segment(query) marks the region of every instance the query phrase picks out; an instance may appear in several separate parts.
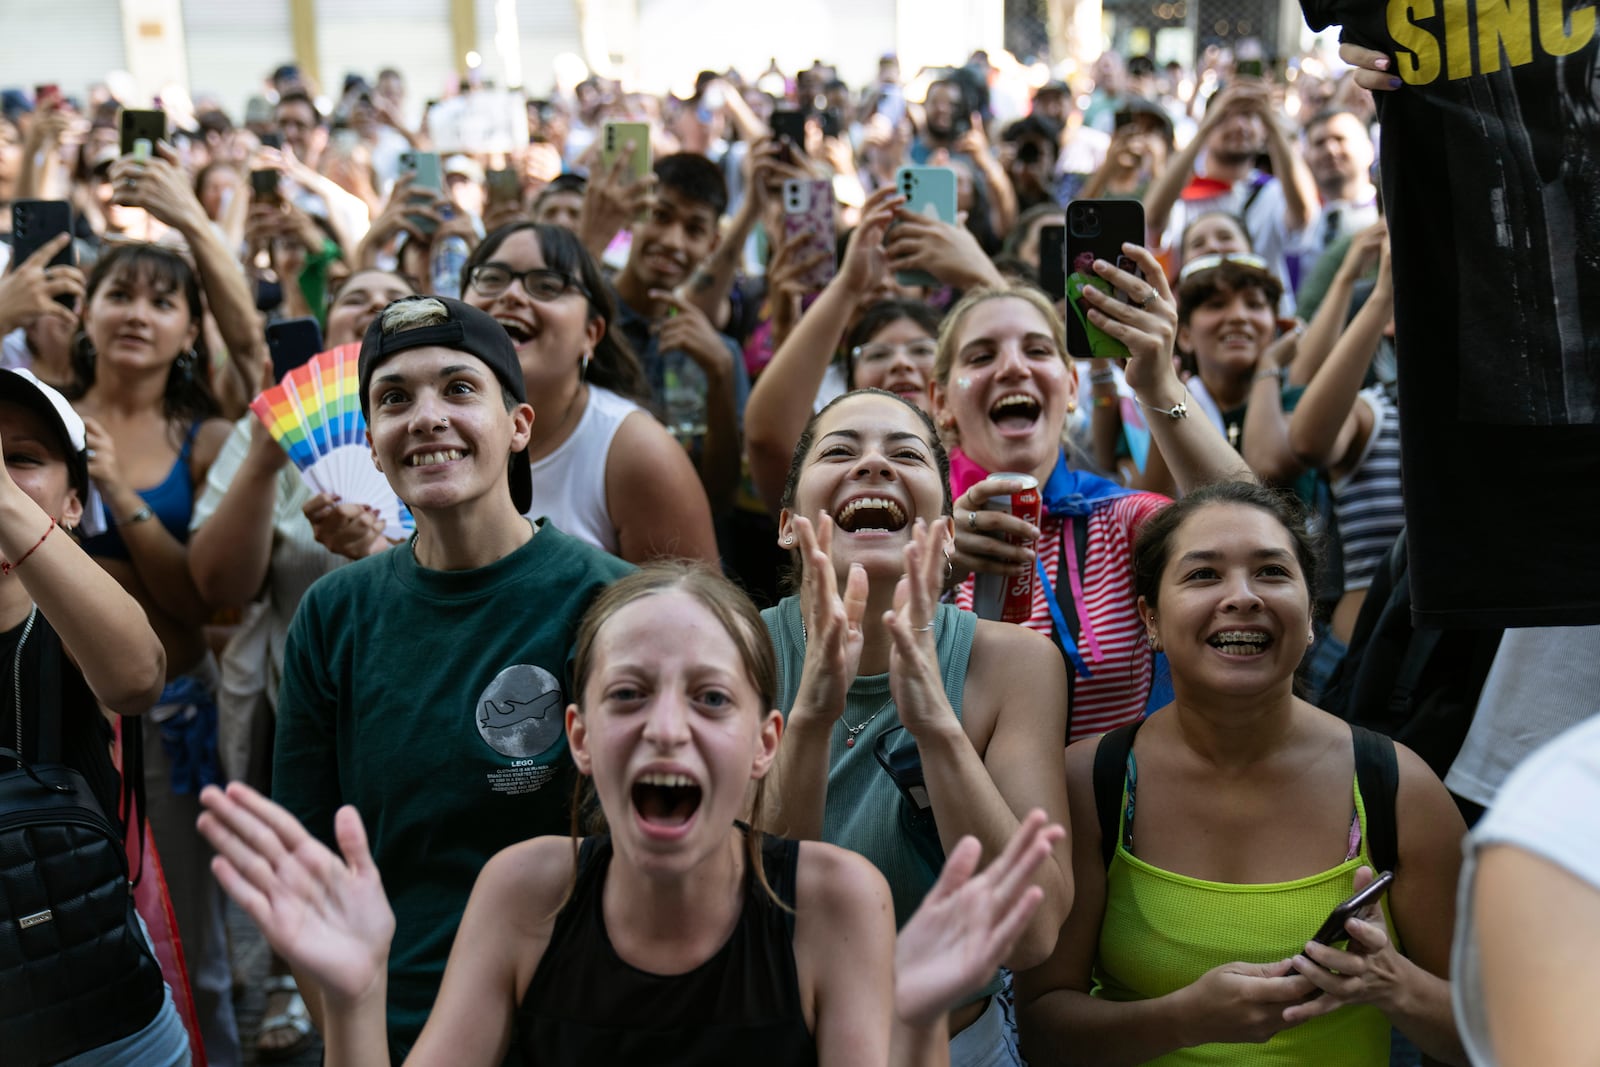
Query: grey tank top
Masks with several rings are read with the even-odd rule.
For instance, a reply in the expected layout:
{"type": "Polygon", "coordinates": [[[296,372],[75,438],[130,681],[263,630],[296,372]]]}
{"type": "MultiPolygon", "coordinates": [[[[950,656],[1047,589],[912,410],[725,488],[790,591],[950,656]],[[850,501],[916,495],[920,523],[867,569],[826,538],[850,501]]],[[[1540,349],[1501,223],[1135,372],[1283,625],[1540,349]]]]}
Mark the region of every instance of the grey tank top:
{"type": "MultiPolygon", "coordinates": [[[[875,743],[885,732],[901,725],[890,695],[889,674],[858,677],[848,691],[843,719],[854,727],[871,718],[870,724],[857,735],[854,746],[847,746],[849,734],[842,722],[835,722],[830,737],[829,768],[822,840],[862,854],[883,873],[891,889],[898,928],[910,918],[938,876],[919,854],[901,825],[899,790],[874,757],[875,743]]],[[[777,656],[779,707],[786,719],[796,697],[805,655],[805,643],[798,597],[789,597],[762,612],[777,656]]],[[[962,698],[977,616],[947,604],[939,606],[934,631],[946,695],[959,722],[962,715],[962,698]]]]}

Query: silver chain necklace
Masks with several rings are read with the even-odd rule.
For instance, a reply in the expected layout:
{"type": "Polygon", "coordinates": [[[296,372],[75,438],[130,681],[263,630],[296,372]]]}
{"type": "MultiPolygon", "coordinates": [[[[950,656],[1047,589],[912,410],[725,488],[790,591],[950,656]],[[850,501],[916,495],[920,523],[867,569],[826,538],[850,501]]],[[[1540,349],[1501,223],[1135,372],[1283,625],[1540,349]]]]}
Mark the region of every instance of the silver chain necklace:
{"type": "Polygon", "coordinates": [[[31,609],[22,633],[19,638],[15,652],[13,666],[14,703],[16,719],[16,751],[20,759],[23,751],[23,729],[21,672],[21,661],[25,644],[29,637],[36,621],[38,610],[35,603],[31,609]]]}
{"type": "MultiPolygon", "coordinates": [[[[859,735],[885,710],[893,703],[892,693],[880,707],[876,710],[865,720],[858,725],[853,726],[844,719],[844,713],[842,709],[838,719],[839,723],[845,727],[848,736],[845,743],[847,748],[853,748],[859,735]]],[[[808,644],[808,633],[803,617],[801,621],[802,639],[803,645],[808,644]]]]}

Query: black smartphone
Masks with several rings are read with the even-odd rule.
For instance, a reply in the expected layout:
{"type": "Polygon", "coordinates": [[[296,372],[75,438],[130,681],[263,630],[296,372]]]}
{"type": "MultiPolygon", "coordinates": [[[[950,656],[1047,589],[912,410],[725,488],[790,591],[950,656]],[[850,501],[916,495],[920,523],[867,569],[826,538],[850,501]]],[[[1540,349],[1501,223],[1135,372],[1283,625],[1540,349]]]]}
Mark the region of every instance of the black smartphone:
{"type": "Polygon", "coordinates": [[[322,350],[322,337],[317,320],[312,316],[278,321],[266,326],[266,339],[273,364],[275,381],[281,382],[286,375],[303,365],[312,357],[322,350]]]}
{"type": "Polygon", "coordinates": [[[1241,59],[1236,61],[1236,72],[1239,76],[1260,79],[1264,72],[1264,62],[1260,59],[1241,59]]]}
{"type": "Polygon", "coordinates": [[[1124,345],[1092,324],[1086,316],[1091,306],[1080,294],[1089,285],[1124,302],[1132,302],[1134,294],[1115,289],[1095,272],[1092,265],[1095,259],[1105,260],[1132,274],[1143,277],[1136,264],[1122,252],[1123,244],[1144,245],[1145,225],[1142,203],[1131,200],[1076,200],[1068,203],[1065,233],[1064,269],[1066,273],[1064,292],[1069,311],[1067,318],[1069,353],[1076,358],[1126,359],[1129,353],[1124,345]]]}
{"type": "Polygon", "coordinates": [[[1041,289],[1055,302],[1065,299],[1066,274],[1065,263],[1065,225],[1053,224],[1040,227],[1038,239],[1038,275],[1041,289]]]}
{"type": "Polygon", "coordinates": [[[119,115],[120,151],[121,156],[147,156],[153,153],[154,144],[166,138],[166,123],[165,112],[158,110],[142,110],[124,109],[119,115]]]}
{"type": "Polygon", "coordinates": [[[820,112],[821,131],[824,137],[837,138],[844,132],[845,127],[843,117],[839,108],[829,107],[820,112]]]}
{"type": "Polygon", "coordinates": [[[520,179],[516,171],[512,169],[489,169],[485,176],[489,200],[497,203],[504,202],[516,203],[520,202],[522,194],[520,179]]]}
{"type": "Polygon", "coordinates": [[[796,109],[777,109],[772,113],[770,125],[774,138],[785,144],[784,156],[787,161],[793,162],[795,150],[804,151],[806,140],[806,113],[796,109]]]}
{"type": "Polygon", "coordinates": [[[1388,888],[1394,880],[1394,873],[1386,871],[1381,873],[1368,885],[1335,907],[1311,940],[1324,945],[1331,945],[1338,941],[1348,939],[1345,924],[1349,919],[1378,899],[1388,888]]]}
{"type": "MultiPolygon", "coordinates": [[[[62,233],[71,233],[72,211],[70,202],[50,200],[19,200],[12,203],[12,271],[45,244],[62,233]]],[[[47,266],[72,266],[75,262],[74,246],[70,241],[52,257],[47,266]]],[[[63,294],[55,297],[56,302],[67,308],[73,307],[73,297],[63,294]]]]}
{"type": "Polygon", "coordinates": [[[265,203],[277,203],[280,199],[280,175],[278,171],[273,169],[253,169],[250,174],[250,182],[254,201],[265,203]]]}
{"type": "Polygon", "coordinates": [[[259,139],[261,146],[279,149],[283,148],[283,138],[281,133],[273,131],[261,133],[259,139]]]}

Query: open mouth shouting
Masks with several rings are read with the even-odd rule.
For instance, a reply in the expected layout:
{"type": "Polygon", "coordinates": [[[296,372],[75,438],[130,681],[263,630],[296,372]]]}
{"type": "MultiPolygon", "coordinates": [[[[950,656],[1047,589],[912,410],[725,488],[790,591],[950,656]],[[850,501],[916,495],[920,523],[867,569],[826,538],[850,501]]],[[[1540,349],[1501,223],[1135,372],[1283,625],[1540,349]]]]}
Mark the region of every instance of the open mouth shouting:
{"type": "Polygon", "coordinates": [[[1025,435],[1031,433],[1038,422],[1043,410],[1039,399],[1027,393],[1016,392],[1004,395],[995,401],[988,413],[991,420],[1005,436],[1025,435]]]}
{"type": "Polygon", "coordinates": [[[500,324],[510,337],[515,347],[520,347],[538,336],[538,331],[533,325],[524,320],[507,316],[496,316],[495,321],[500,324]]]}
{"type": "Polygon", "coordinates": [[[854,534],[868,531],[895,532],[904,529],[907,524],[906,510],[894,500],[880,496],[862,496],[851,499],[839,509],[834,517],[835,526],[843,532],[854,534]]]}
{"type": "Polygon", "coordinates": [[[647,835],[660,838],[675,838],[686,832],[701,804],[703,792],[701,786],[685,773],[668,771],[646,771],[635,779],[630,794],[637,821],[647,835]]]}
{"type": "Polygon", "coordinates": [[[1219,631],[1208,638],[1207,644],[1228,657],[1250,658],[1264,654],[1273,642],[1271,635],[1261,630],[1236,630],[1219,631]]]}

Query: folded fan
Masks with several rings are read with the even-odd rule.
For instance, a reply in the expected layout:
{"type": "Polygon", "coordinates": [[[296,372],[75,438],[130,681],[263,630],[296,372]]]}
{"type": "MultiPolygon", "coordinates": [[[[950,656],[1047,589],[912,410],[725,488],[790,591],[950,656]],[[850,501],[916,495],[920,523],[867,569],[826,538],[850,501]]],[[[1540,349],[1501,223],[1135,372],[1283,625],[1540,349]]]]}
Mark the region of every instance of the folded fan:
{"type": "Polygon", "coordinates": [[[344,502],[371,507],[383,518],[386,536],[397,539],[407,537],[414,528],[413,517],[372,463],[360,401],[358,373],[359,344],[349,343],[321,353],[285,376],[282,382],[262,392],[249,406],[284,450],[312,491],[340,498],[344,502]]]}

